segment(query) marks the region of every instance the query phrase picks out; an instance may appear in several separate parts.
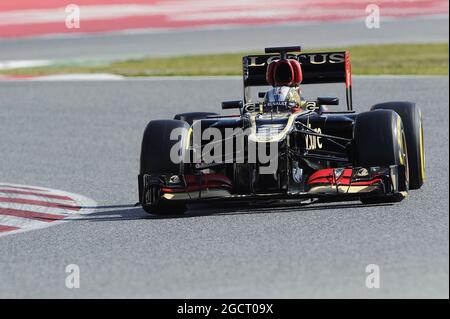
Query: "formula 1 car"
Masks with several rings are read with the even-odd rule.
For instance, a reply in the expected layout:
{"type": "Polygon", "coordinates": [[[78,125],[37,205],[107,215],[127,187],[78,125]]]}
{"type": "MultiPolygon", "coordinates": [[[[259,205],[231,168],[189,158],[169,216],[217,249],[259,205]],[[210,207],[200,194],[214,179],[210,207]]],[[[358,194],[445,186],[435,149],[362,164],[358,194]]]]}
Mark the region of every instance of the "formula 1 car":
{"type": "Polygon", "coordinates": [[[359,200],[365,204],[398,202],[404,199],[410,190],[419,189],[425,181],[425,162],[422,117],[419,107],[413,102],[387,102],[374,105],[367,112],[357,113],[353,110],[351,66],[349,52],[301,53],[300,46],[290,47],[266,48],[264,55],[243,56],[243,77],[244,95],[242,100],[222,102],[222,109],[238,109],[239,115],[221,115],[209,112],[178,113],[172,120],[153,120],[148,123],[143,136],[138,179],[139,201],[145,211],[154,214],[182,214],[189,203],[212,201],[296,200],[301,203],[359,200]],[[313,100],[303,99],[300,84],[345,83],[347,110],[332,110],[340,101],[334,97],[319,97],[313,100]],[[254,94],[251,89],[257,86],[267,86],[270,90],[254,94]]]}

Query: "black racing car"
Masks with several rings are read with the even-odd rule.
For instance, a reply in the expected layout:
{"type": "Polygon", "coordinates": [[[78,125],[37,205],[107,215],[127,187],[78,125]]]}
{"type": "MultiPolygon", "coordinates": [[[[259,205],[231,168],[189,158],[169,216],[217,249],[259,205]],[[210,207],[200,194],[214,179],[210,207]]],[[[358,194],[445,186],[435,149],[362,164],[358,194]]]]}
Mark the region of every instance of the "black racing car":
{"type": "Polygon", "coordinates": [[[303,202],[360,200],[364,203],[398,202],[404,199],[409,191],[421,187],[425,179],[422,115],[418,106],[411,102],[386,102],[372,106],[368,112],[356,113],[352,106],[352,93],[351,66],[348,52],[300,53],[300,47],[265,48],[265,55],[243,56],[243,72],[244,94],[243,100],[222,102],[222,108],[239,110],[237,115],[223,115],[207,112],[178,113],[172,120],[153,120],[148,123],[143,136],[138,180],[139,188],[139,201],[145,211],[155,214],[183,213],[186,209],[186,204],[200,201],[293,199],[303,202]],[[347,109],[339,112],[333,108],[340,103],[338,98],[322,97],[312,100],[304,100],[300,86],[321,83],[345,83],[347,109]],[[252,93],[251,87],[270,86],[270,91],[252,93]]]}

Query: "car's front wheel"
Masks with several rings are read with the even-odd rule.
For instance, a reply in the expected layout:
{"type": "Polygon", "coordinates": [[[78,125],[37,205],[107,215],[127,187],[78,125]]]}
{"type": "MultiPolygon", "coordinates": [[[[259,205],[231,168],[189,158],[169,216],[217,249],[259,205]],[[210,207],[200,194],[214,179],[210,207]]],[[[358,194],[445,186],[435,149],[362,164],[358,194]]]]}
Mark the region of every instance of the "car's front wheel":
{"type": "Polygon", "coordinates": [[[404,168],[404,176],[399,182],[398,189],[398,193],[387,196],[382,195],[374,197],[361,197],[362,203],[370,203],[397,202],[402,200],[409,187],[409,177],[408,154],[405,134],[400,116],[395,112],[391,110],[378,110],[358,114],[356,118],[354,130],[354,140],[355,144],[354,155],[354,167],[368,167],[381,166],[388,167],[392,165],[396,165],[404,168]]]}
{"type": "Polygon", "coordinates": [[[177,120],[156,120],[148,123],[143,136],[141,148],[140,165],[140,173],[138,177],[139,201],[146,212],[159,215],[170,215],[183,213],[186,209],[186,203],[183,201],[166,199],[161,196],[162,179],[173,176],[181,176],[184,171],[183,159],[189,126],[185,121],[177,120]]]}
{"type": "Polygon", "coordinates": [[[409,189],[418,189],[423,185],[425,178],[425,156],[423,136],[423,131],[422,114],[420,108],[415,103],[407,102],[385,102],[387,103],[382,103],[372,106],[371,110],[379,110],[384,109],[395,111],[401,117],[404,128],[408,151],[409,173],[409,189]]]}

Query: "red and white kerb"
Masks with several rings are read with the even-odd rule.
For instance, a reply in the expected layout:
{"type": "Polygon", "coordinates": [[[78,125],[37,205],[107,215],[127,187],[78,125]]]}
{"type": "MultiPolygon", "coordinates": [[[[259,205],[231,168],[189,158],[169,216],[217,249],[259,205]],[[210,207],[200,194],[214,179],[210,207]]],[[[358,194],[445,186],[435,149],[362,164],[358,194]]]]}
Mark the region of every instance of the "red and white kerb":
{"type": "Polygon", "coordinates": [[[96,205],[94,201],[83,196],[58,190],[41,187],[4,183],[0,183],[0,236],[15,233],[48,227],[56,224],[62,221],[84,214],[92,212],[96,205]]]}

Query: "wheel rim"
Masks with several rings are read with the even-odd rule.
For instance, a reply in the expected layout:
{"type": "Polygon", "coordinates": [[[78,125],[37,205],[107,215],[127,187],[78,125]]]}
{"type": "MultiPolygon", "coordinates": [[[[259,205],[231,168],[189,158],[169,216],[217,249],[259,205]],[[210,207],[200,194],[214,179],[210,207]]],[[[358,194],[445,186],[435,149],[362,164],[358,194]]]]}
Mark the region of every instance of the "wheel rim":
{"type": "Polygon", "coordinates": [[[409,165],[407,147],[405,134],[403,129],[401,132],[402,137],[402,143],[401,148],[402,146],[402,152],[403,160],[405,168],[405,179],[406,189],[409,189],[409,165]]]}
{"type": "Polygon", "coordinates": [[[420,150],[420,159],[421,173],[422,181],[425,181],[426,177],[425,176],[425,156],[424,147],[423,136],[423,132],[422,115],[420,111],[420,135],[419,140],[420,146],[419,144],[420,150]]]}

